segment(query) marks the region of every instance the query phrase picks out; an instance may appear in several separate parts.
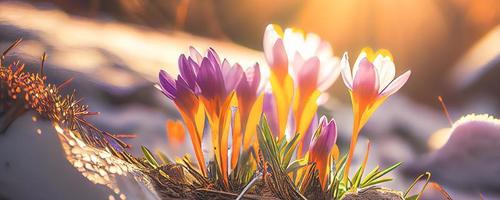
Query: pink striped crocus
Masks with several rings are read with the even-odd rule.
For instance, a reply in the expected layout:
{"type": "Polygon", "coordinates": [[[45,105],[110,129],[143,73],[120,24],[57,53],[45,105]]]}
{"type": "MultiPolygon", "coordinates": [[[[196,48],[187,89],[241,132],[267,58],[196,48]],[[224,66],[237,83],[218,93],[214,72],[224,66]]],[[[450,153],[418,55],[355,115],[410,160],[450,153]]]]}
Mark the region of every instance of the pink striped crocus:
{"type": "Polygon", "coordinates": [[[346,165],[345,175],[347,175],[360,131],[374,112],[388,97],[396,92],[406,83],[410,76],[411,71],[407,71],[395,79],[395,66],[391,54],[386,50],[378,50],[375,54],[371,48],[364,48],[359,55],[354,65],[351,74],[347,53],[345,53],[341,61],[342,69],[343,67],[342,75],[345,85],[348,87],[352,102],[354,117],[353,129],[349,153],[346,165]]]}
{"type": "MultiPolygon", "coordinates": [[[[333,55],[331,45],[314,33],[304,33],[301,29],[287,28],[283,31],[280,26],[272,24],[267,26],[265,31],[263,44],[265,56],[271,70],[270,83],[272,90],[276,112],[269,111],[276,114],[278,127],[278,137],[283,137],[287,129],[293,129],[288,131],[295,133],[299,133],[300,141],[310,127],[312,121],[316,114],[318,104],[325,100],[327,95],[325,92],[334,82],[340,73],[339,59],[333,55]],[[290,123],[294,127],[287,127],[290,123]]],[[[302,157],[303,149],[308,149],[301,144],[298,145],[298,156],[302,157]]]]}

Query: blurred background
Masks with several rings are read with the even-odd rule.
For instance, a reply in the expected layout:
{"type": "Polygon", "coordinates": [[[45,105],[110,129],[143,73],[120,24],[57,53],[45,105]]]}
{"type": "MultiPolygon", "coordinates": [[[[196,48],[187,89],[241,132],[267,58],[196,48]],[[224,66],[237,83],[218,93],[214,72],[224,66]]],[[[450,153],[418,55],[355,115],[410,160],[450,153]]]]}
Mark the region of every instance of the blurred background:
{"type": "MultiPolygon", "coordinates": [[[[0,50],[4,49],[17,38],[22,37],[24,42],[6,58],[11,61],[21,59],[33,70],[38,69],[43,51],[48,53],[46,70],[50,82],[60,83],[71,77],[75,78],[68,90],[76,89],[92,110],[102,112],[92,120],[97,126],[115,133],[136,133],[138,137],[129,141],[135,147],[140,144],[167,152],[172,156],[184,155],[168,145],[165,134],[165,119],[179,117],[171,103],[153,87],[160,69],[177,72],[177,56],[193,46],[201,50],[211,46],[231,61],[249,65],[255,62],[265,65],[262,49],[262,39],[265,26],[271,22],[286,27],[297,27],[317,34],[331,43],[335,56],[348,52],[353,60],[363,47],[386,48],[393,54],[398,74],[411,69],[412,77],[399,93],[391,98],[377,111],[361,134],[372,141],[374,150],[370,158],[370,164],[386,166],[401,160],[405,165],[394,175],[397,180],[389,186],[404,190],[417,175],[428,170],[433,173],[433,180],[439,183],[457,199],[478,199],[481,193],[485,199],[500,199],[500,132],[496,129],[497,137],[488,145],[474,146],[463,151],[476,153],[464,154],[459,160],[440,152],[440,165],[434,164],[436,155],[448,138],[444,130],[451,127],[436,97],[442,96],[453,122],[468,113],[486,113],[498,118],[500,114],[500,0],[410,0],[402,1],[380,0],[320,0],[310,1],[288,0],[90,0],[49,0],[33,1],[0,1],[0,50]],[[455,178],[471,173],[481,174],[473,177],[455,178]],[[454,168],[453,174],[447,173],[447,168],[454,168]],[[466,163],[480,163],[472,167],[466,163]],[[477,154],[485,156],[478,159],[477,154]]],[[[82,199],[108,198],[106,190],[89,184],[67,163],[54,135],[48,130],[40,135],[34,133],[35,127],[44,127],[43,122],[33,122],[28,118],[20,118],[0,139],[0,199],[68,199],[78,195],[82,199]],[[47,169],[27,175],[20,166],[34,164],[47,169]],[[27,151],[23,140],[41,140],[28,143],[33,150],[27,151]],[[33,192],[32,188],[40,188],[40,192],[33,192]]],[[[333,116],[339,125],[340,145],[347,145],[350,137],[352,116],[349,97],[341,80],[337,80],[330,92],[331,99],[321,112],[333,116]]],[[[428,199],[440,199],[430,193],[428,199]]],[[[363,154],[363,147],[358,147],[359,155],[363,154]]],[[[459,149],[464,146],[450,146],[459,149]]]]}

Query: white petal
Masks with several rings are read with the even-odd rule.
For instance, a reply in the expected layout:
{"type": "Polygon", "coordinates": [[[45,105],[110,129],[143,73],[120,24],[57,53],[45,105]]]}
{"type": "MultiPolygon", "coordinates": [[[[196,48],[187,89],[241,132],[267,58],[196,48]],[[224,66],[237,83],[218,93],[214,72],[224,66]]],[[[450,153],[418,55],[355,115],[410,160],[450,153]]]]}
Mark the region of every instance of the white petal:
{"type": "Polygon", "coordinates": [[[330,59],[323,61],[321,61],[321,65],[319,73],[318,86],[319,91],[324,91],[328,89],[336,80],[340,74],[340,73],[342,69],[340,65],[339,64],[339,59],[336,57],[331,57],[330,59]]]}
{"type": "Polygon", "coordinates": [[[380,95],[387,96],[389,96],[393,94],[399,90],[407,81],[409,78],[411,74],[411,72],[410,70],[401,75],[392,82],[384,89],[380,95]]]}
{"type": "Polygon", "coordinates": [[[318,54],[317,50],[319,49],[321,42],[321,38],[317,35],[313,33],[308,33],[306,36],[304,43],[303,48],[299,49],[304,57],[309,58],[313,56],[318,56],[318,54]]]}
{"type": "Polygon", "coordinates": [[[389,83],[394,79],[395,75],[395,66],[393,62],[390,58],[391,57],[385,57],[381,55],[378,55],[373,63],[378,72],[379,78],[379,86],[380,84],[379,92],[380,92],[385,88],[386,88],[389,83]]]}
{"type": "Polygon", "coordinates": [[[340,67],[342,70],[341,72],[343,80],[346,86],[350,89],[352,89],[353,77],[351,73],[350,64],[349,66],[348,55],[346,51],[343,56],[340,62],[340,67]]]}
{"type": "Polygon", "coordinates": [[[291,60],[295,54],[295,52],[303,52],[300,50],[304,48],[304,38],[303,34],[299,30],[290,28],[286,28],[284,34],[283,39],[285,48],[288,55],[288,58],[291,60]]]}
{"type": "Polygon", "coordinates": [[[326,41],[322,41],[319,46],[317,50],[316,49],[316,54],[320,59],[333,57],[333,51],[331,46],[329,42],[326,41]]]}
{"type": "Polygon", "coordinates": [[[266,59],[269,62],[274,60],[272,54],[273,56],[273,48],[275,44],[276,40],[280,39],[282,37],[276,32],[281,30],[275,30],[277,29],[281,29],[279,26],[271,24],[269,24],[266,28],[264,35],[263,44],[263,48],[266,59]]]}

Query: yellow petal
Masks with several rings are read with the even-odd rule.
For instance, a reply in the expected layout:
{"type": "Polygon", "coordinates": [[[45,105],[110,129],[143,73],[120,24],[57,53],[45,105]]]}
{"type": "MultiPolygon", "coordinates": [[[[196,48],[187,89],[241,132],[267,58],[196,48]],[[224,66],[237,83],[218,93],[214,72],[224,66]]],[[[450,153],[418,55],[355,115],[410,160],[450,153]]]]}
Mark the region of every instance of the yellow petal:
{"type": "Polygon", "coordinates": [[[340,150],[337,144],[334,144],[334,146],[332,150],[332,156],[335,162],[336,161],[339,159],[340,154],[340,150]]]}
{"type": "Polygon", "coordinates": [[[298,125],[297,132],[300,133],[300,140],[304,134],[310,126],[311,122],[315,115],[318,107],[317,100],[319,97],[321,93],[317,90],[315,90],[311,95],[307,101],[305,105],[303,110],[302,110],[300,118],[298,118],[298,125]]]}
{"type": "Polygon", "coordinates": [[[282,84],[278,80],[276,76],[273,73],[270,78],[270,82],[272,87],[274,97],[276,101],[278,118],[279,132],[279,138],[282,138],[284,136],[287,122],[290,108],[293,94],[293,79],[287,74],[282,84]]]}
{"type": "MultiPolygon", "coordinates": [[[[232,120],[232,146],[231,167],[233,170],[236,166],[240,153],[241,145],[242,145],[241,118],[241,114],[239,109],[236,109],[235,113],[234,114],[234,120],[232,120]]],[[[234,106],[238,107],[237,105],[234,106]]],[[[229,121],[231,121],[230,118],[229,121]]]]}
{"type": "Polygon", "coordinates": [[[243,145],[244,150],[247,150],[253,142],[251,141],[253,137],[256,133],[256,128],[258,124],[262,114],[263,105],[264,93],[262,93],[256,100],[250,111],[248,118],[247,124],[243,126],[245,126],[243,145]]]}
{"type": "Polygon", "coordinates": [[[195,122],[192,118],[192,114],[187,113],[182,109],[178,106],[177,106],[180,113],[185,123],[190,135],[192,144],[193,146],[198,163],[200,169],[203,175],[207,176],[207,170],[205,164],[204,158],[201,146],[201,137],[198,137],[202,134],[198,132],[195,122]]]}
{"type": "Polygon", "coordinates": [[[222,105],[220,115],[219,114],[220,119],[218,139],[219,143],[219,148],[217,149],[219,153],[219,165],[223,178],[224,183],[227,188],[229,186],[228,175],[228,142],[231,114],[230,110],[231,106],[237,106],[237,100],[234,90],[226,99],[222,105]]]}
{"type": "Polygon", "coordinates": [[[199,104],[197,112],[195,115],[195,122],[198,133],[200,139],[204,137],[202,136],[204,128],[206,115],[205,114],[205,107],[203,103],[204,102],[199,102],[199,104]]]}
{"type": "Polygon", "coordinates": [[[361,50],[362,54],[364,52],[366,55],[366,59],[367,57],[368,61],[373,62],[376,57],[376,55],[373,50],[373,49],[369,47],[365,47],[361,50]]]}

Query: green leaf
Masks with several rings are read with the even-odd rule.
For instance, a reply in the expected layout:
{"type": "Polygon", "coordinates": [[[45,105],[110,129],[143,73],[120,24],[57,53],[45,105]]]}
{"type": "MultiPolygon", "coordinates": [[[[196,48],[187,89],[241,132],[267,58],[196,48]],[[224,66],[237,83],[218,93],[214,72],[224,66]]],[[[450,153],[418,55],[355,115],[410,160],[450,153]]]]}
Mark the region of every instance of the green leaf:
{"type": "Polygon", "coordinates": [[[348,155],[344,155],[340,160],[338,169],[336,170],[338,171],[337,174],[336,179],[341,180],[343,179],[344,172],[346,164],[347,156],[348,155]]]}
{"type": "Polygon", "coordinates": [[[382,183],[394,180],[391,178],[383,178],[385,179],[380,179],[372,181],[366,184],[364,187],[367,187],[382,183]]]}
{"type": "Polygon", "coordinates": [[[373,170],[369,172],[367,176],[365,177],[361,183],[362,187],[376,175],[378,175],[376,174],[380,172],[379,171],[380,167],[378,166],[376,166],[373,170]]]}
{"type": "Polygon", "coordinates": [[[358,187],[360,184],[361,178],[363,171],[363,167],[360,167],[357,171],[355,175],[352,179],[353,179],[352,186],[353,189],[359,188],[358,187]]]}
{"type": "Polygon", "coordinates": [[[395,164],[378,173],[376,174],[378,175],[372,176],[374,177],[370,180],[369,181],[375,180],[385,175],[401,165],[402,163],[403,162],[399,162],[395,164]]]}
{"type": "Polygon", "coordinates": [[[418,198],[418,194],[408,197],[406,197],[405,200],[417,200],[418,198]]]}
{"type": "Polygon", "coordinates": [[[142,146],[141,145],[141,150],[142,150],[144,154],[146,159],[151,166],[156,169],[157,167],[158,169],[159,165],[158,163],[150,151],[146,147],[142,146]]]}
{"type": "Polygon", "coordinates": [[[287,167],[286,172],[287,173],[293,172],[299,169],[308,165],[309,165],[306,159],[299,159],[294,161],[287,167]]]}
{"type": "Polygon", "coordinates": [[[295,135],[292,140],[288,143],[284,149],[284,153],[283,164],[285,167],[289,165],[291,158],[292,157],[297,145],[296,141],[298,140],[299,136],[299,134],[295,134],[295,135]]]}

